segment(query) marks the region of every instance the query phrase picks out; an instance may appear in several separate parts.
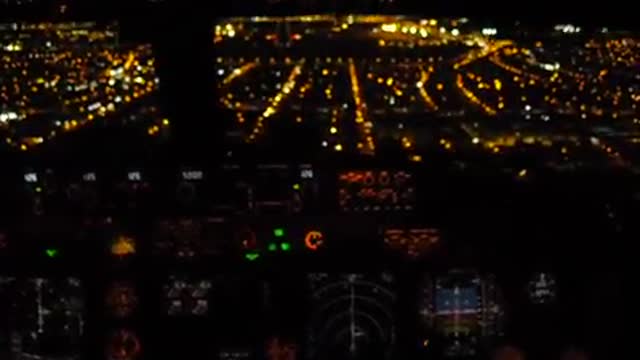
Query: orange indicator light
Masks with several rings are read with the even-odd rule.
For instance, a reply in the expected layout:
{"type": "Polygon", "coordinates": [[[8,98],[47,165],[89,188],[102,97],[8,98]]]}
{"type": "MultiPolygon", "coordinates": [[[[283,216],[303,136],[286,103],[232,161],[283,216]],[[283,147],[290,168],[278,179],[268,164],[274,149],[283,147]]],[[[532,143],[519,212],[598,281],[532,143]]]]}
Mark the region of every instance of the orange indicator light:
{"type": "Polygon", "coordinates": [[[306,234],[305,239],[305,246],[309,249],[313,251],[317,250],[323,245],[324,241],[324,237],[321,231],[310,231],[306,234]]]}

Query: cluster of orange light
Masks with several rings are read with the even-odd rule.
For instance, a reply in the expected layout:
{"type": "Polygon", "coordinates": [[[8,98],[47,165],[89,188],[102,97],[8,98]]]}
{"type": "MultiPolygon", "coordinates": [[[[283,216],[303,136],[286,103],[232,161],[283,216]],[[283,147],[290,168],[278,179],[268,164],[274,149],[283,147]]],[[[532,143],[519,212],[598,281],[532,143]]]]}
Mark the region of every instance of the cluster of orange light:
{"type": "Polygon", "coordinates": [[[448,151],[453,149],[453,142],[449,140],[442,138],[441,138],[439,142],[439,143],[445,150],[449,150],[448,151]]]}
{"type": "Polygon", "coordinates": [[[502,41],[491,42],[485,43],[485,46],[468,52],[459,60],[454,63],[454,69],[458,69],[462,67],[466,66],[478,60],[489,56],[504,47],[513,45],[512,41],[506,40],[500,40],[502,41]]]}
{"type": "MultiPolygon", "coordinates": [[[[634,53],[638,51],[637,43],[628,39],[619,39],[609,40],[605,43],[592,39],[585,44],[585,49],[578,49],[578,55],[573,61],[578,70],[574,71],[569,67],[558,68],[548,79],[542,79],[547,94],[543,100],[563,113],[578,114],[584,119],[589,115],[600,117],[608,115],[615,119],[619,117],[630,116],[634,114],[636,107],[634,96],[634,86],[625,86],[619,83],[618,79],[610,79],[611,69],[615,67],[626,66],[635,66],[636,62],[634,53]],[[587,62],[586,68],[600,68],[599,72],[584,71],[577,61],[587,62]],[[622,58],[614,49],[620,48],[627,58],[622,58]],[[611,87],[613,81],[618,83],[615,87],[611,87]]],[[[521,88],[535,84],[531,79],[527,84],[522,78],[528,77],[527,73],[519,79],[515,76],[513,80],[519,82],[521,88]]],[[[518,53],[504,51],[505,56],[514,56],[518,53]]],[[[528,53],[528,49],[522,49],[519,53],[528,53]]],[[[525,67],[527,62],[520,60],[521,65],[525,67]]]]}
{"type": "Polygon", "coordinates": [[[154,125],[150,126],[147,130],[148,135],[153,136],[155,136],[159,134],[161,130],[161,126],[164,127],[168,127],[170,123],[168,119],[163,119],[163,120],[160,127],[160,125],[154,125]]]}
{"type": "Polygon", "coordinates": [[[609,53],[609,57],[612,61],[614,65],[637,66],[640,60],[640,43],[637,39],[629,38],[622,38],[620,39],[613,39],[606,42],[605,46],[609,53]]]}
{"type": "Polygon", "coordinates": [[[334,135],[338,134],[339,130],[338,125],[338,118],[339,112],[337,108],[332,109],[331,121],[329,131],[330,135],[334,135]]]}
{"type": "Polygon", "coordinates": [[[261,133],[264,127],[264,121],[277,113],[282,102],[284,100],[292,93],[296,85],[297,79],[302,72],[304,60],[294,67],[285,83],[281,87],[281,91],[270,100],[270,104],[258,118],[252,132],[247,140],[251,142],[255,140],[257,135],[261,133]]]}
{"type": "Polygon", "coordinates": [[[221,82],[221,86],[225,86],[229,84],[237,78],[238,78],[244,75],[249,71],[253,69],[258,66],[258,61],[253,61],[255,62],[249,62],[245,64],[240,67],[235,69],[221,82]]]}
{"type": "Polygon", "coordinates": [[[456,84],[459,90],[465,97],[470,102],[475,105],[479,107],[488,115],[493,116],[497,115],[497,111],[487,104],[483,102],[470,90],[465,86],[464,81],[462,74],[458,74],[457,77],[456,84]]]}
{"type": "MultiPolygon", "coordinates": [[[[598,75],[598,79],[593,79],[588,73],[572,72],[568,69],[556,69],[548,80],[544,77],[530,72],[531,57],[532,51],[516,47],[510,40],[494,41],[484,39],[476,41],[478,49],[470,51],[453,65],[457,69],[484,58],[498,67],[515,75],[512,80],[522,89],[531,86],[542,86],[550,92],[543,98],[549,105],[566,106],[562,113],[581,111],[584,116],[588,112],[601,117],[604,113],[603,107],[583,105],[573,107],[578,95],[573,95],[570,101],[562,102],[557,94],[566,87],[567,77],[576,82],[578,92],[583,92],[594,81],[604,84],[604,79],[608,73],[608,69],[603,69],[598,75]],[[508,62],[505,58],[525,56],[525,59],[518,59],[519,65],[515,66],[508,62]]],[[[358,82],[357,71],[353,59],[349,59],[348,67],[356,108],[356,121],[366,138],[372,142],[366,144],[360,141],[357,148],[364,151],[374,149],[372,133],[373,123],[366,121],[366,105],[361,94],[361,87],[358,82]]],[[[495,107],[481,99],[480,95],[466,87],[463,75],[457,74],[457,87],[469,102],[479,107],[488,115],[493,116],[506,107],[503,96],[499,94],[497,103],[495,107]]],[[[483,81],[477,76],[477,88],[489,91],[494,90],[498,92],[509,87],[509,77],[496,77],[483,81]]],[[[433,70],[431,66],[428,71],[421,69],[420,79],[416,85],[422,98],[429,108],[437,111],[438,107],[426,91],[425,86],[433,70]]],[[[403,95],[394,76],[389,78],[377,77],[377,83],[385,83],[398,97],[403,95]]],[[[614,92],[605,91],[604,96],[612,99],[613,107],[617,106],[626,97],[619,85],[614,92]]],[[[503,142],[499,140],[495,141],[486,138],[488,148],[494,152],[500,152],[500,146],[514,146],[518,141],[503,142]]],[[[336,109],[334,109],[329,133],[334,134],[338,133],[336,109]]],[[[401,139],[403,147],[410,149],[414,144],[410,137],[404,135],[401,139]]],[[[527,103],[530,94],[523,94],[519,99],[527,106],[517,108],[536,110],[527,103]]],[[[311,86],[312,78],[300,88],[299,95],[302,99],[306,91],[311,86]]],[[[328,100],[333,99],[333,86],[329,85],[324,91],[328,100]]],[[[631,114],[625,110],[611,112],[614,118],[631,114]]],[[[635,102],[640,101],[640,94],[629,93],[627,97],[635,102]]],[[[440,144],[447,150],[453,149],[453,142],[445,141],[440,144]]],[[[546,138],[539,142],[545,146],[552,146],[552,140],[546,138]]],[[[420,155],[415,155],[410,158],[415,161],[422,161],[420,155]]],[[[335,145],[335,151],[340,151],[344,148],[339,143],[335,145]]],[[[330,72],[326,67],[322,72],[322,76],[328,76],[330,72]]],[[[473,144],[480,143],[480,138],[474,135],[473,144]]],[[[441,92],[444,87],[440,82],[436,88],[441,92]]],[[[474,80],[473,74],[467,72],[467,77],[474,80]]],[[[543,43],[537,43],[535,47],[541,47],[543,43]]],[[[271,64],[278,62],[271,58],[271,64]]],[[[368,77],[373,79],[373,74],[369,73],[368,77]]],[[[239,114],[239,121],[245,121],[239,114]]],[[[327,58],[327,62],[331,62],[331,58],[327,58]]],[[[637,119],[634,123],[640,123],[637,119]]]]}
{"type": "MultiPolygon", "coordinates": [[[[99,117],[104,117],[114,112],[121,106],[154,91],[157,87],[155,76],[154,63],[149,46],[141,45],[128,52],[113,51],[107,44],[94,44],[93,47],[81,53],[74,51],[66,51],[58,52],[57,49],[26,48],[2,56],[0,62],[7,73],[11,83],[0,83],[0,108],[3,103],[10,108],[16,108],[19,120],[23,120],[31,115],[49,110],[41,108],[41,104],[35,102],[45,98],[57,102],[64,110],[64,116],[56,124],[65,132],[77,129],[99,117]]],[[[53,130],[33,140],[25,139],[7,139],[8,143],[18,146],[25,151],[29,146],[36,145],[56,136],[59,131],[53,130]]]]}
{"type": "Polygon", "coordinates": [[[403,148],[407,149],[411,149],[413,146],[414,145],[412,140],[408,137],[407,136],[403,136],[401,139],[401,141],[403,148]]]}
{"type": "Polygon", "coordinates": [[[356,116],[355,120],[361,132],[361,135],[364,139],[365,143],[358,141],[358,148],[362,153],[372,155],[375,151],[375,144],[372,134],[373,122],[365,120],[366,109],[366,105],[363,101],[356,67],[352,58],[349,58],[349,73],[351,82],[351,86],[356,109],[355,110],[356,116]]]}
{"type": "MultiPolygon", "coordinates": [[[[345,183],[363,183],[370,186],[375,184],[377,180],[375,174],[371,171],[348,171],[350,172],[343,173],[339,175],[339,181],[345,183]]],[[[385,176],[384,178],[386,179],[389,177],[385,176]]]]}
{"type": "Polygon", "coordinates": [[[110,250],[112,255],[119,257],[123,257],[133,255],[136,253],[136,241],[131,237],[123,235],[119,235],[112,242],[110,250]]]}
{"type": "MultiPolygon", "coordinates": [[[[492,85],[489,79],[484,79],[483,77],[472,72],[467,72],[466,77],[476,83],[478,89],[490,92],[494,89],[498,94],[498,100],[497,109],[500,110],[504,109],[505,105],[504,102],[504,98],[500,92],[502,91],[503,87],[503,81],[499,78],[495,78],[492,85]]],[[[476,95],[477,98],[480,95],[476,95]]]]}
{"type": "Polygon", "coordinates": [[[426,105],[433,111],[438,111],[438,107],[430,96],[426,90],[426,86],[432,73],[435,71],[432,65],[426,70],[421,68],[421,77],[419,81],[416,86],[419,90],[419,92],[426,105]]]}
{"type": "MultiPolygon", "coordinates": [[[[544,97],[545,102],[560,112],[570,114],[579,113],[584,120],[588,114],[600,117],[604,115],[606,111],[603,107],[602,101],[610,98],[612,109],[609,114],[614,118],[631,115],[636,104],[631,104],[631,109],[621,109],[620,104],[625,95],[621,86],[616,86],[615,91],[611,91],[609,84],[605,82],[605,78],[609,71],[605,67],[596,76],[586,73],[574,72],[568,69],[553,72],[549,78],[544,78],[509,64],[503,58],[508,57],[530,54],[530,50],[507,47],[500,52],[503,56],[496,53],[489,58],[493,64],[514,74],[513,81],[522,89],[533,86],[542,85],[547,93],[544,97]],[[583,97],[591,95],[598,105],[594,104],[589,106],[585,103],[577,105],[576,103],[579,99],[578,94],[583,97]],[[567,85],[576,85],[577,89],[570,88],[566,95],[571,97],[565,101],[560,100],[561,92],[567,91],[567,85]],[[585,92],[590,89],[589,95],[585,92]]],[[[480,77],[476,79],[473,73],[467,73],[468,78],[477,80],[479,89],[491,89],[490,85],[480,81],[480,77]]],[[[499,92],[508,78],[494,79],[495,89],[499,92]]],[[[496,107],[501,110],[505,108],[504,99],[499,95],[499,102],[496,107]]],[[[528,101],[528,96],[524,94],[520,97],[520,101],[524,102],[528,101]]],[[[519,60],[522,66],[526,68],[527,59],[519,60]]],[[[629,92],[629,98],[633,100],[633,93],[629,92]]]]}
{"type": "Polygon", "coordinates": [[[503,61],[501,57],[497,53],[489,57],[489,61],[490,61],[497,66],[507,71],[519,76],[527,77],[535,81],[542,81],[541,77],[535,74],[530,73],[526,72],[521,69],[511,65],[503,61]]]}

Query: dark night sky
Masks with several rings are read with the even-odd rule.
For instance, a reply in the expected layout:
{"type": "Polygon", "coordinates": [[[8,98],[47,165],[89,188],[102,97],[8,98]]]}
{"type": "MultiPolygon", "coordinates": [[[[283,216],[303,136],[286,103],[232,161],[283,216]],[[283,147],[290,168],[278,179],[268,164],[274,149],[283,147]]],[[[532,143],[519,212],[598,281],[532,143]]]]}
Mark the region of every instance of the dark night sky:
{"type": "MultiPolygon", "coordinates": [[[[634,10],[633,3],[626,0],[593,1],[563,0],[527,0],[523,1],[473,0],[396,0],[393,8],[383,8],[389,12],[423,14],[429,16],[464,16],[492,20],[497,22],[519,20],[534,24],[543,24],[574,21],[586,25],[600,25],[613,26],[617,25],[633,28],[637,26],[637,14],[634,10]]],[[[190,21],[192,17],[211,17],[238,14],[254,15],[268,12],[279,13],[307,13],[320,11],[329,11],[337,7],[343,12],[375,12],[381,8],[362,5],[376,0],[237,0],[231,1],[209,0],[164,0],[167,4],[159,6],[172,8],[167,13],[174,15],[181,21],[190,21]],[[310,8],[300,4],[317,4],[310,8]]],[[[27,8],[17,17],[44,17],[56,6],[52,4],[71,3],[70,10],[77,16],[85,18],[106,17],[128,17],[144,21],[148,12],[149,0],[33,0],[45,4],[42,9],[27,8]]],[[[0,14],[0,18],[11,17],[6,10],[0,14]]]]}

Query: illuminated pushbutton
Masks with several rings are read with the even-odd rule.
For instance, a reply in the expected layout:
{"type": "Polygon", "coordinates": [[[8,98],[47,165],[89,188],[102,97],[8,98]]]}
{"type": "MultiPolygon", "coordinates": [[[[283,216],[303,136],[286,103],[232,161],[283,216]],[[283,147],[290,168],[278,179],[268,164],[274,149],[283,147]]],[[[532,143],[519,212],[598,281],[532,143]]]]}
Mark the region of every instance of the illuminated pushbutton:
{"type": "Polygon", "coordinates": [[[238,240],[240,241],[241,246],[244,251],[244,258],[249,261],[255,261],[260,257],[260,253],[258,248],[258,244],[255,232],[249,227],[245,227],[237,233],[238,240]]]}
{"type": "Polygon", "coordinates": [[[285,230],[282,228],[275,228],[273,231],[274,236],[278,238],[284,237],[285,235],[285,230]]]}
{"type": "Polygon", "coordinates": [[[273,235],[277,240],[277,242],[271,242],[268,246],[268,250],[271,252],[275,252],[279,250],[286,252],[291,251],[292,247],[290,243],[286,241],[283,241],[286,233],[284,228],[279,227],[273,229],[273,235]]]}
{"type": "Polygon", "coordinates": [[[260,256],[260,254],[255,252],[253,252],[245,254],[245,259],[249,261],[253,261],[257,260],[260,256]]]}
{"type": "Polygon", "coordinates": [[[243,250],[247,251],[251,251],[256,250],[258,245],[256,235],[252,229],[248,227],[245,227],[236,233],[236,236],[243,250]]]}
{"type": "Polygon", "coordinates": [[[306,234],[305,239],[305,246],[309,249],[313,251],[317,251],[318,249],[324,245],[324,236],[322,232],[313,230],[315,231],[310,231],[306,234]]]}

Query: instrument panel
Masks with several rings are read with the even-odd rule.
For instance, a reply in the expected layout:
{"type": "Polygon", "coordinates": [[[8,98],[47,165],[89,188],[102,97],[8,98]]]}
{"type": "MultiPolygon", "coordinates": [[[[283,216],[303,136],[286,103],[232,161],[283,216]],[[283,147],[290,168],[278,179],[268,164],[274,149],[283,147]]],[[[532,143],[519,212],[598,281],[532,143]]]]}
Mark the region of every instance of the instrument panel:
{"type": "MultiPolygon", "coordinates": [[[[533,224],[526,209],[539,194],[521,198],[522,205],[509,203],[494,194],[492,200],[484,192],[407,169],[328,169],[308,164],[265,164],[254,166],[225,165],[219,168],[179,167],[168,176],[166,169],[128,168],[117,171],[88,170],[60,172],[53,169],[28,169],[15,180],[17,190],[8,197],[20,211],[20,221],[3,223],[0,235],[0,355],[8,359],[83,359],[140,360],[162,357],[228,359],[388,360],[434,358],[469,359],[490,355],[506,344],[529,345],[522,340],[545,328],[556,327],[578,339],[590,338],[572,319],[584,315],[573,304],[584,302],[592,273],[575,271],[589,264],[565,263],[551,248],[541,249],[542,240],[527,243],[521,229],[533,224]],[[516,257],[528,260],[514,265],[516,257]]],[[[612,204],[607,204],[603,219],[596,216],[589,223],[611,218],[612,204]]],[[[558,219],[555,213],[535,218],[538,224],[558,219]]],[[[584,240],[591,230],[578,231],[584,240]]]]}

